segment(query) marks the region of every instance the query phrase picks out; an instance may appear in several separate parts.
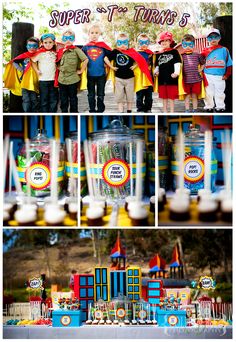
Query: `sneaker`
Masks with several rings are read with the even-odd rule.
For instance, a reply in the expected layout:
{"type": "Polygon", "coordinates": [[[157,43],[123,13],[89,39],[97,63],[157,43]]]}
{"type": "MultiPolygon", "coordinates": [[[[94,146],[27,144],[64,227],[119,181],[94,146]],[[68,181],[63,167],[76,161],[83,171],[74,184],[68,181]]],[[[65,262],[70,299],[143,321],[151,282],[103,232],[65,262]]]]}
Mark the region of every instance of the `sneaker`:
{"type": "Polygon", "coordinates": [[[185,113],[190,113],[190,110],[187,110],[186,108],[185,113]]]}
{"type": "Polygon", "coordinates": [[[152,113],[152,111],[150,110],[146,110],[145,113],[152,113]]]}
{"type": "Polygon", "coordinates": [[[197,113],[198,112],[197,109],[193,109],[192,112],[193,113],[197,113]]]}
{"type": "Polygon", "coordinates": [[[213,113],[214,111],[214,109],[212,108],[207,108],[209,109],[204,109],[204,112],[209,113],[213,113]]]}
{"type": "Polygon", "coordinates": [[[225,109],[219,109],[215,108],[215,112],[217,113],[221,113],[225,112],[225,109]]]}

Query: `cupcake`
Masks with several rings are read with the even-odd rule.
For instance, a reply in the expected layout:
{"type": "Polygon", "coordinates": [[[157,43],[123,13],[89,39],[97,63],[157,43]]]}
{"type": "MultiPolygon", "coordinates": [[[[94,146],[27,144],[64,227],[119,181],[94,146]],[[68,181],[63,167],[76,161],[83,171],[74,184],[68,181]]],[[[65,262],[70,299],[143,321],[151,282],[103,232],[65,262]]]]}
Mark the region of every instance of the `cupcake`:
{"type": "Polygon", "coordinates": [[[90,206],[95,207],[101,207],[104,211],[104,215],[108,214],[107,213],[107,205],[106,200],[102,198],[99,198],[95,200],[90,204],[90,206]]]}
{"type": "Polygon", "coordinates": [[[230,199],[224,199],[221,203],[221,219],[226,222],[228,222],[232,224],[232,199],[228,198],[230,199]]]}
{"type": "Polygon", "coordinates": [[[155,212],[155,196],[151,196],[150,199],[150,212],[156,213],[155,212]]]}
{"type": "Polygon", "coordinates": [[[175,192],[177,195],[181,195],[184,194],[188,196],[190,196],[190,189],[186,188],[181,189],[183,188],[177,188],[175,192]]]}
{"type": "Polygon", "coordinates": [[[221,205],[222,201],[224,201],[226,199],[231,199],[232,197],[232,193],[227,191],[228,190],[224,189],[220,191],[216,196],[216,200],[218,204],[218,209],[221,210],[221,205]]]}
{"type": "Polygon", "coordinates": [[[175,196],[170,202],[170,209],[169,216],[171,220],[176,221],[185,221],[190,219],[189,200],[182,196],[175,196]]]}
{"type": "Polygon", "coordinates": [[[139,324],[141,325],[145,325],[146,324],[144,320],[139,320],[139,324]]]}
{"type": "MultiPolygon", "coordinates": [[[[129,211],[129,216],[132,222],[132,226],[148,226],[148,212],[141,204],[137,202],[135,206],[132,205],[132,209],[130,210],[129,211]]],[[[134,201],[133,204],[135,203],[134,201]]]]}
{"type": "Polygon", "coordinates": [[[127,319],[125,319],[124,322],[125,325],[130,325],[130,321],[127,319]]]}
{"type": "Polygon", "coordinates": [[[214,199],[207,197],[203,197],[200,201],[198,205],[199,216],[199,220],[205,222],[214,222],[218,219],[217,218],[218,205],[214,199]]]}
{"type": "Polygon", "coordinates": [[[146,322],[147,325],[152,325],[153,324],[152,320],[147,319],[146,322]]]}
{"type": "Polygon", "coordinates": [[[20,226],[31,226],[35,225],[37,219],[37,215],[36,210],[32,208],[30,210],[30,205],[25,205],[23,206],[15,212],[14,217],[17,222],[20,226]]]}
{"type": "Polygon", "coordinates": [[[113,322],[114,325],[118,325],[119,323],[119,322],[116,318],[113,322]]]}
{"type": "Polygon", "coordinates": [[[64,221],[66,214],[66,212],[62,209],[61,209],[59,205],[50,203],[45,206],[44,219],[48,227],[49,226],[62,226],[64,225],[64,221]]]}
{"type": "Polygon", "coordinates": [[[99,207],[93,206],[95,207],[90,207],[86,210],[86,214],[88,225],[89,226],[101,226],[105,223],[103,221],[104,209],[98,206],[99,207]]]}
{"type": "Polygon", "coordinates": [[[209,198],[212,194],[211,190],[205,189],[200,189],[198,192],[197,200],[198,202],[202,199],[206,197],[209,198]]]}
{"type": "Polygon", "coordinates": [[[124,206],[126,212],[127,210],[127,213],[129,209],[128,206],[129,208],[129,203],[134,202],[136,201],[136,197],[134,196],[127,196],[125,199],[125,208],[124,206]]]}
{"type": "Polygon", "coordinates": [[[133,319],[131,322],[132,325],[137,325],[137,320],[133,319]]]}
{"type": "Polygon", "coordinates": [[[91,325],[92,324],[92,320],[87,320],[86,323],[86,325],[91,325]]]}
{"type": "Polygon", "coordinates": [[[96,325],[100,322],[99,321],[95,319],[92,321],[92,325],[96,325]]]}
{"type": "Polygon", "coordinates": [[[106,322],[107,325],[111,325],[112,323],[113,322],[109,319],[107,319],[106,322]]]}
{"type": "Polygon", "coordinates": [[[13,208],[13,204],[9,203],[4,203],[3,206],[3,211],[8,213],[9,215],[9,219],[13,219],[14,217],[14,212],[15,212],[13,208]]]}
{"type": "Polygon", "coordinates": [[[105,322],[102,318],[99,322],[100,325],[104,325],[105,323],[105,322]]]}
{"type": "Polygon", "coordinates": [[[71,219],[76,221],[77,219],[78,207],[78,203],[76,202],[70,202],[68,205],[69,216],[70,218],[71,219]]]}
{"type": "Polygon", "coordinates": [[[10,219],[10,215],[8,211],[4,210],[3,213],[3,226],[8,226],[8,222],[10,219]]]}
{"type": "Polygon", "coordinates": [[[153,318],[152,323],[153,325],[157,325],[157,321],[154,319],[153,318]]]}

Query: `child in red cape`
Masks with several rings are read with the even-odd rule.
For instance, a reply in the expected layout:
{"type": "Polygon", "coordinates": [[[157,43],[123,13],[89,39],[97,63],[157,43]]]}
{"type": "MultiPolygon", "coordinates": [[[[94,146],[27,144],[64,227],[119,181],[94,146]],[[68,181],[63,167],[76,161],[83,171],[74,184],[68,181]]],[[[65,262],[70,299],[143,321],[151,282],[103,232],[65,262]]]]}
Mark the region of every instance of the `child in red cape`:
{"type": "Polygon", "coordinates": [[[32,57],[33,65],[34,70],[37,72],[39,78],[40,102],[41,112],[46,113],[57,113],[58,93],[58,88],[54,87],[54,83],[56,71],[56,60],[57,56],[55,38],[54,34],[47,33],[42,35],[40,40],[42,47],[38,51],[36,55],[32,57]]]}
{"type": "Polygon", "coordinates": [[[31,59],[36,53],[38,49],[39,45],[39,39],[35,37],[28,38],[26,43],[26,47],[28,51],[19,55],[11,60],[8,64],[3,78],[4,78],[5,86],[11,90],[14,95],[21,96],[22,94],[22,105],[24,112],[38,112],[38,81],[36,75],[34,76],[33,74],[29,75],[32,68],[31,59]],[[15,74],[17,70],[22,73],[19,79],[15,74]]]}
{"type": "Polygon", "coordinates": [[[88,59],[87,80],[88,99],[89,107],[89,112],[94,112],[103,113],[105,110],[104,98],[105,96],[106,72],[104,62],[107,63],[107,59],[106,58],[111,50],[109,46],[103,42],[98,41],[101,34],[100,28],[98,24],[93,24],[90,28],[88,33],[90,41],[82,49],[86,55],[88,59]]]}
{"type": "Polygon", "coordinates": [[[73,44],[75,40],[75,33],[70,29],[66,29],[63,33],[62,38],[63,44],[64,42],[64,47],[58,50],[57,60],[59,73],[58,77],[60,97],[61,109],[62,113],[67,113],[70,106],[69,112],[78,113],[78,103],[77,92],[78,84],[80,80],[80,76],[86,68],[88,61],[88,59],[81,49],[80,49],[73,44]]]}

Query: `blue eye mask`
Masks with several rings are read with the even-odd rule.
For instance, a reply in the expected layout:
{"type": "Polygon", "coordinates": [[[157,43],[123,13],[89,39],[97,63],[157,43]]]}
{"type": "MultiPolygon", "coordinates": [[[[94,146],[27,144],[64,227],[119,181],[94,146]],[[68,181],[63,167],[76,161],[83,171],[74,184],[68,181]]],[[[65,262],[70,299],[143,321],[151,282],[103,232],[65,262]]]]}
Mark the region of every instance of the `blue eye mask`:
{"type": "Polygon", "coordinates": [[[37,49],[38,48],[38,44],[36,43],[27,43],[26,47],[28,50],[31,49],[37,49]]]}
{"type": "Polygon", "coordinates": [[[193,48],[195,44],[193,43],[195,42],[192,42],[182,41],[182,47],[185,48],[190,47],[188,48],[193,48]]]}
{"type": "Polygon", "coordinates": [[[62,36],[62,40],[63,42],[70,41],[74,41],[75,40],[75,36],[73,35],[69,35],[71,36],[62,36]]]}
{"type": "Polygon", "coordinates": [[[147,45],[149,45],[150,41],[148,39],[146,40],[139,40],[138,42],[140,46],[147,45]]]}
{"type": "Polygon", "coordinates": [[[208,37],[207,38],[207,39],[209,42],[214,40],[218,40],[221,39],[221,36],[217,35],[212,35],[208,37]]]}
{"type": "Polygon", "coordinates": [[[129,40],[127,39],[123,40],[117,40],[117,46],[125,45],[128,46],[129,42],[129,40]]]}

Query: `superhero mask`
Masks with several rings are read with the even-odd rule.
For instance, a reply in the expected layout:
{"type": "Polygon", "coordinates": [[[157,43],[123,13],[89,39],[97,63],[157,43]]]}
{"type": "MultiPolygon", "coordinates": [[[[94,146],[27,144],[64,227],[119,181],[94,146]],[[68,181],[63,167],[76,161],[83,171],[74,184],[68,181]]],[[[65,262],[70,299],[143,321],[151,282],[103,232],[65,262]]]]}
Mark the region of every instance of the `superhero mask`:
{"type": "Polygon", "coordinates": [[[190,49],[194,48],[194,44],[195,46],[194,42],[190,41],[188,42],[183,40],[182,42],[182,46],[184,49],[188,48],[192,48],[190,49]]]}
{"type": "Polygon", "coordinates": [[[26,50],[33,49],[37,49],[38,48],[38,44],[36,43],[27,43],[26,48],[28,49],[26,50]]]}
{"type": "Polygon", "coordinates": [[[74,35],[66,36],[63,35],[62,37],[62,41],[64,42],[69,41],[74,41],[75,40],[75,36],[74,35]]]}
{"type": "Polygon", "coordinates": [[[123,45],[128,46],[129,42],[129,40],[127,39],[123,40],[117,40],[117,46],[122,46],[123,45]]]}
{"type": "Polygon", "coordinates": [[[209,36],[208,35],[207,40],[210,42],[214,40],[218,40],[221,39],[221,36],[216,34],[214,34],[209,36]]]}
{"type": "Polygon", "coordinates": [[[149,45],[150,41],[147,39],[145,40],[139,40],[138,43],[140,46],[147,45],[149,45]]]}

